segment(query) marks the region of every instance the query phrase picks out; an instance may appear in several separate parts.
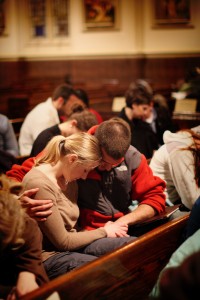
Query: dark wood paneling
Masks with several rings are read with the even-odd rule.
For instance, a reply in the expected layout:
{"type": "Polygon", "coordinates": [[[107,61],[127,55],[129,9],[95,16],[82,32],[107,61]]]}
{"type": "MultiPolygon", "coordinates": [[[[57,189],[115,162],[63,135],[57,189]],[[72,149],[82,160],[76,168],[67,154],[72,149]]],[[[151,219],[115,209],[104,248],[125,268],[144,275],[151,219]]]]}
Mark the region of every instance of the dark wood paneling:
{"type": "Polygon", "coordinates": [[[155,89],[170,88],[176,83],[178,79],[182,78],[186,78],[185,77],[188,71],[200,65],[200,54],[199,56],[193,57],[182,57],[156,58],[146,59],[145,64],[145,70],[144,77],[150,79],[150,80],[153,84],[155,88],[155,89]]]}
{"type": "MultiPolygon", "coordinates": [[[[28,104],[23,108],[24,102],[22,100],[22,115],[17,117],[24,117],[26,113],[38,103],[44,101],[47,97],[51,95],[54,89],[58,84],[63,83],[66,78],[71,81],[74,87],[82,87],[88,92],[91,106],[94,106],[97,110],[106,112],[111,109],[113,97],[118,96],[123,96],[130,83],[136,79],[141,78],[149,80],[155,91],[159,92],[169,99],[172,88],[179,78],[184,78],[188,70],[195,66],[200,66],[200,55],[195,57],[171,57],[167,58],[153,57],[113,58],[89,59],[30,61],[23,59],[11,62],[1,61],[0,64],[0,113],[9,114],[10,107],[9,104],[10,99],[22,99],[29,98],[28,104]]],[[[12,110],[12,118],[14,113],[12,110]]]]}

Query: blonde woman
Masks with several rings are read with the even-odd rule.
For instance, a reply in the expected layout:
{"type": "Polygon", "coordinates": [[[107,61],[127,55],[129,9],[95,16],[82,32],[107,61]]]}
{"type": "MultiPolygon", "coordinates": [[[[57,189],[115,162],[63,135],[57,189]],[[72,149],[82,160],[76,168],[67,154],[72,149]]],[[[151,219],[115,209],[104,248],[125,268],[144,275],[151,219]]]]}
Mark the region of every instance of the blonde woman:
{"type": "Polygon", "coordinates": [[[43,259],[45,268],[50,279],[54,278],[81,265],[93,260],[98,256],[110,251],[132,239],[127,234],[128,227],[126,224],[109,222],[103,227],[90,231],[80,231],[77,221],[79,216],[79,209],[77,205],[77,200],[78,192],[76,180],[80,178],[85,179],[90,171],[98,166],[101,160],[101,152],[97,138],[87,133],[74,133],[66,138],[62,136],[55,136],[47,145],[42,156],[36,160],[35,166],[24,177],[23,182],[26,190],[38,187],[39,189],[35,196],[35,199],[51,199],[53,202],[52,213],[45,222],[38,223],[43,234],[43,259]]]}
{"type": "Polygon", "coordinates": [[[13,182],[4,175],[0,175],[0,180],[0,267],[0,298],[14,300],[21,296],[38,288],[39,286],[48,281],[46,273],[42,264],[41,255],[42,246],[41,239],[41,235],[37,223],[26,215],[14,193],[20,191],[22,187],[20,183],[13,182]]]}

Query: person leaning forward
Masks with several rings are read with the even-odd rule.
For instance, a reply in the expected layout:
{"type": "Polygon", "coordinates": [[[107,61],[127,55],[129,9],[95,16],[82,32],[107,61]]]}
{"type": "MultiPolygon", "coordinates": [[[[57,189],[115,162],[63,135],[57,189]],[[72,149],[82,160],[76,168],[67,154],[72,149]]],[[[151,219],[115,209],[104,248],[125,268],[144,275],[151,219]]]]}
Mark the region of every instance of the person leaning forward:
{"type": "MultiPolygon", "coordinates": [[[[162,213],[165,209],[165,199],[164,190],[166,185],[163,180],[153,174],[144,155],[140,153],[137,149],[130,145],[131,133],[128,124],[123,120],[119,118],[112,118],[99,124],[93,127],[88,131],[98,138],[102,152],[102,160],[99,166],[87,175],[87,180],[78,180],[79,192],[80,217],[81,227],[88,229],[95,229],[110,220],[113,221],[117,220],[125,222],[130,226],[147,220],[157,214],[162,213]],[[132,211],[128,210],[134,199],[138,201],[138,206],[132,211]]],[[[29,204],[29,214],[33,217],[45,220],[51,213],[51,204],[49,200],[32,200],[31,198],[34,191],[27,191],[25,198],[21,200],[25,205],[29,204]]],[[[32,167],[34,162],[34,158],[30,158],[23,163],[22,166],[14,165],[11,170],[7,172],[7,175],[21,181],[23,177],[32,167]]]]}

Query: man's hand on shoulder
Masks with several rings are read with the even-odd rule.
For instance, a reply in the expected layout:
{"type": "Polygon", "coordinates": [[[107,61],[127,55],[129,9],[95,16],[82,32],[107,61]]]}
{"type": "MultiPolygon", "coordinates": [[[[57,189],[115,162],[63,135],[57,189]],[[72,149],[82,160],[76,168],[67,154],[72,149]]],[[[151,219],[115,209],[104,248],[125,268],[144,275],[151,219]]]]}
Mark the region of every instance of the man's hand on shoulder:
{"type": "Polygon", "coordinates": [[[31,189],[24,192],[23,193],[20,197],[19,195],[19,199],[23,208],[25,208],[27,213],[29,216],[37,221],[46,221],[47,217],[52,214],[52,212],[51,208],[53,205],[52,200],[42,200],[32,199],[33,196],[37,193],[39,189],[37,188],[33,189],[31,189]]]}

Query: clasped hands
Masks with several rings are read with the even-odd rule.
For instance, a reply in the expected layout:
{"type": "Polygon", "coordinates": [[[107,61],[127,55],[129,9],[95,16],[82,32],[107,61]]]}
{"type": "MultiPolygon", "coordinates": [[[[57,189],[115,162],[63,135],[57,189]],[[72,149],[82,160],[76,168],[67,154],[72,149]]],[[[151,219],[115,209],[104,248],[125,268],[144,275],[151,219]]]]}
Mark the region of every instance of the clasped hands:
{"type": "Polygon", "coordinates": [[[105,229],[107,233],[107,237],[129,237],[128,233],[127,235],[128,229],[128,225],[124,223],[120,222],[115,222],[109,221],[104,225],[104,229],[105,229]]]}

